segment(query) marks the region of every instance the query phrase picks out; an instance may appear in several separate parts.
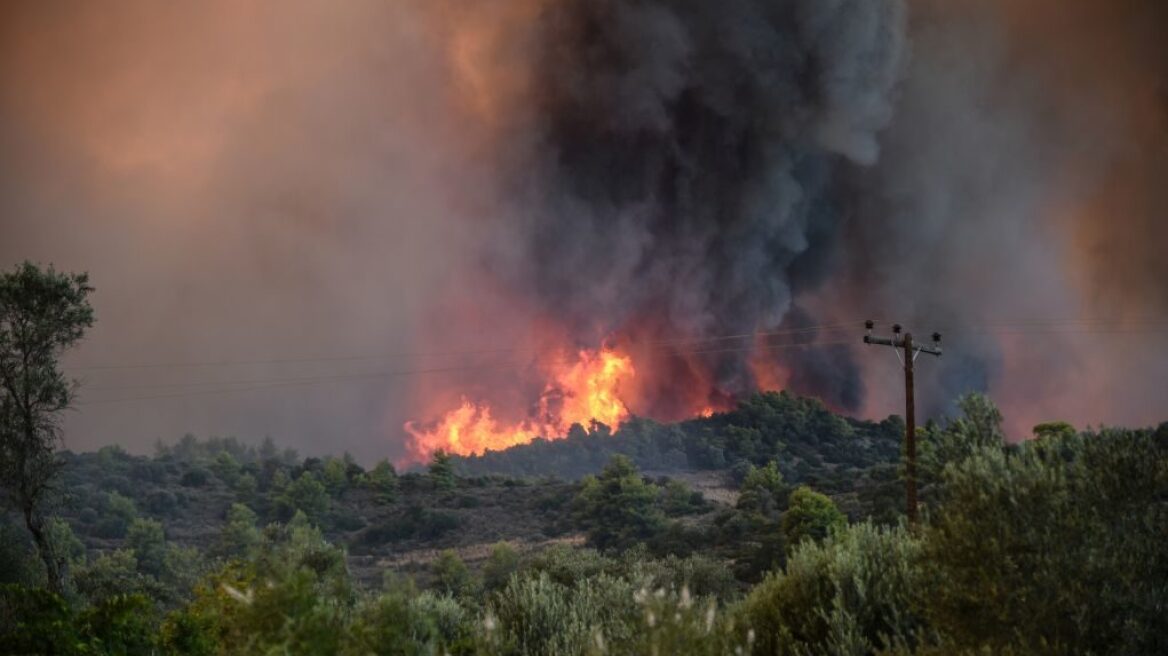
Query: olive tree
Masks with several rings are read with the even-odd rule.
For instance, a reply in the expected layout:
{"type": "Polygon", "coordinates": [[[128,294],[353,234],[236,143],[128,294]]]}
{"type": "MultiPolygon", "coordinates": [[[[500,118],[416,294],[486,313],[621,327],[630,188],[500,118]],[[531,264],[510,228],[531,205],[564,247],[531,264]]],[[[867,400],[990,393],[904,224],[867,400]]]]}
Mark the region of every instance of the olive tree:
{"type": "Polygon", "coordinates": [[[0,485],[9,503],[22,515],[45,567],[49,586],[55,591],[63,590],[67,574],[66,559],[56,554],[49,533],[45,507],[53,493],[62,464],[57,453],[60,442],[59,416],[73,401],[75,386],[59,369],[59,355],[76,343],[93,323],[93,310],[86,299],[91,291],[86,274],[66,274],[25,262],[9,272],[0,273],[0,485]]]}

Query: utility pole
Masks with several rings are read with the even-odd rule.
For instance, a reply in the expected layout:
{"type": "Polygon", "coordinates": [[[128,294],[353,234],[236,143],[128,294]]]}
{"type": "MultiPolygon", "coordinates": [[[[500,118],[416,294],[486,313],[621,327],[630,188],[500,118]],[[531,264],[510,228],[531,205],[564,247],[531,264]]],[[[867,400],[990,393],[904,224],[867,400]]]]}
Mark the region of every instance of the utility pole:
{"type": "Polygon", "coordinates": [[[907,460],[906,467],[906,501],[908,518],[910,525],[916,525],[918,516],[917,507],[917,493],[914,382],[914,361],[921,352],[940,357],[942,353],[940,333],[934,332],[932,336],[933,343],[931,347],[915,345],[911,333],[902,334],[901,324],[893,324],[893,336],[889,338],[879,338],[871,336],[875,324],[871,319],[865,322],[866,332],[863,340],[865,344],[891,346],[903,365],[905,376],[906,400],[906,413],[905,417],[906,429],[905,439],[907,460]],[[903,349],[903,358],[900,353],[897,349],[903,349]]]}

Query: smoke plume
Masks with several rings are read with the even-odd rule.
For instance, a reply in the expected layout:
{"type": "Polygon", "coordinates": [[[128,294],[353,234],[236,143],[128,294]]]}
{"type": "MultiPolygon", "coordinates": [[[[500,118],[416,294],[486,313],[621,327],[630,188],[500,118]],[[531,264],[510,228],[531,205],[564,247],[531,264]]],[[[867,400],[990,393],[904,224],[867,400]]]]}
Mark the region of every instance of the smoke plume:
{"type": "MultiPolygon", "coordinates": [[[[843,199],[851,192],[842,171],[875,164],[879,154],[878,134],[893,116],[893,93],[905,60],[905,10],[899,0],[678,2],[655,3],[632,1],[560,2],[549,5],[537,24],[530,114],[519,127],[533,143],[514,176],[537,182],[525,211],[533,216],[518,237],[523,248],[510,282],[577,330],[585,338],[629,330],[646,339],[731,335],[773,330],[783,324],[801,287],[812,289],[839,234],[843,199]]],[[[717,395],[736,396],[757,388],[744,351],[702,356],[717,395]]],[[[810,361],[798,368],[801,386],[839,407],[857,409],[860,399],[854,384],[832,385],[820,362],[810,361]]],[[[674,366],[671,384],[641,406],[651,413],[696,381],[674,366]]],[[[853,369],[848,351],[837,351],[833,368],[853,369]]]]}
{"type": "Polygon", "coordinates": [[[836,408],[876,417],[900,410],[899,365],[891,353],[858,344],[862,319],[903,323],[918,336],[945,333],[944,357],[918,363],[919,412],[935,417],[967,389],[987,389],[1004,408],[1015,437],[1044,419],[1141,424],[1161,420],[1168,361],[1160,344],[1168,314],[1164,173],[1168,157],[1168,9],[1156,0],[513,0],[319,4],[210,1],[180,5],[119,1],[9,4],[0,9],[0,266],[31,259],[92,273],[99,324],[67,365],[84,382],[82,402],[65,427],[73,449],[119,442],[140,450],[188,432],[273,437],[310,453],[348,449],[365,458],[403,453],[401,424],[488,395],[499,415],[523,415],[547,384],[537,353],[613,343],[634,355],[637,387],[626,401],[633,412],[670,420],[773,385],[819,396],[836,408]],[[765,338],[717,343],[727,348],[644,350],[646,344],[799,329],[815,349],[770,349],[765,338]]]}

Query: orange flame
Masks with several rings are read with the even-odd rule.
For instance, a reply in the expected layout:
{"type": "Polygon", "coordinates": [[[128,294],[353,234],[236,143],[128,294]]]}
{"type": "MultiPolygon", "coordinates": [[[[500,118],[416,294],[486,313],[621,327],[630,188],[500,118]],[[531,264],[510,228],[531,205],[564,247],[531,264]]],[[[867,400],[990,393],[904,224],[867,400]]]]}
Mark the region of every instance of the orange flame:
{"type": "Polygon", "coordinates": [[[424,461],[438,450],[461,455],[481,454],[489,450],[499,450],[530,442],[537,437],[562,439],[573,424],[589,425],[593,421],[603,423],[616,430],[629,415],[629,410],[620,395],[621,383],[636,375],[631,358],[607,347],[596,351],[580,350],[575,361],[566,366],[552,367],[550,381],[540,396],[538,416],[509,425],[493,418],[491,406],[463,398],[458,408],[448,411],[439,420],[423,427],[414,422],[407,422],[404,427],[411,437],[409,449],[413,460],[424,461]]]}

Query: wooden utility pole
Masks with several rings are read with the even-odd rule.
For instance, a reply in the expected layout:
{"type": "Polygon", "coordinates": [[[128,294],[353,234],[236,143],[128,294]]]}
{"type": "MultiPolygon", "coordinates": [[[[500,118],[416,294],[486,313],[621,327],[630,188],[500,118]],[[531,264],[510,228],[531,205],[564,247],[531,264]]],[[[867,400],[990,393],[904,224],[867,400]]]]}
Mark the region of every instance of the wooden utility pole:
{"type": "Polygon", "coordinates": [[[915,422],[914,363],[916,356],[923,352],[939,357],[942,352],[940,344],[941,338],[940,333],[933,333],[933,347],[914,346],[912,333],[905,333],[902,338],[900,324],[893,324],[893,338],[879,338],[871,336],[875,323],[869,319],[866,323],[866,334],[863,340],[865,344],[871,344],[892,346],[902,362],[905,374],[906,406],[905,422],[906,426],[905,442],[906,458],[906,504],[909,523],[915,526],[918,516],[915,422]],[[903,348],[903,358],[895,349],[903,348]]]}

